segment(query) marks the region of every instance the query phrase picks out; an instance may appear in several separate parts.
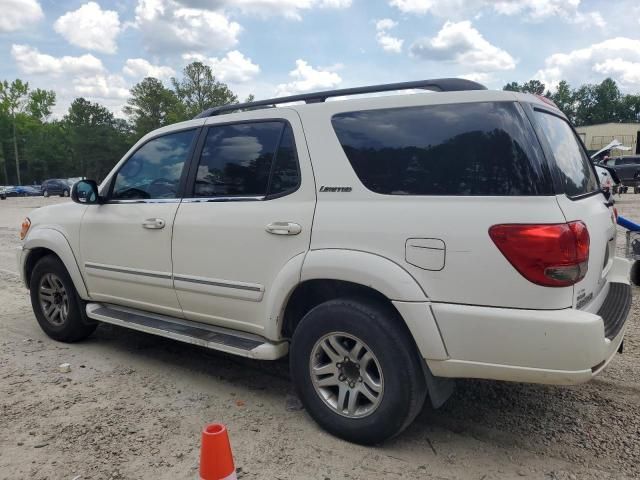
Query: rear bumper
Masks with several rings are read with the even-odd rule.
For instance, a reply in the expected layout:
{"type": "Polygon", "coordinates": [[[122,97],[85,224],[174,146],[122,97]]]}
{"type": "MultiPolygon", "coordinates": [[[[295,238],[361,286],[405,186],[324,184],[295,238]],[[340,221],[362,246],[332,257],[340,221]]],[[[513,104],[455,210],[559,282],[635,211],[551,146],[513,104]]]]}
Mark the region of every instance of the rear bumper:
{"type": "Polygon", "coordinates": [[[610,281],[585,310],[570,309],[545,311],[496,308],[447,304],[433,304],[432,308],[447,351],[448,358],[444,360],[426,360],[434,376],[480,378],[524,382],[554,384],[576,384],[586,382],[602,371],[617,352],[624,336],[627,318],[631,303],[631,289],[628,279],[629,262],[616,257],[610,281]]]}

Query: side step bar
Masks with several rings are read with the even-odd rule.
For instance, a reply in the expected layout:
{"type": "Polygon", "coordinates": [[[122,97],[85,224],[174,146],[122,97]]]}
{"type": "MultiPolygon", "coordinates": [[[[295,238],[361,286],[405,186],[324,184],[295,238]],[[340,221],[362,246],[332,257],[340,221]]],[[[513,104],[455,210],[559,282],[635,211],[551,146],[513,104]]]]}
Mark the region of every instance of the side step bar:
{"type": "Polygon", "coordinates": [[[288,342],[273,343],[262,337],[252,334],[191,321],[109,304],[89,303],[86,307],[87,316],[92,319],[196,345],[255,359],[272,360],[285,356],[288,351],[288,342]]]}

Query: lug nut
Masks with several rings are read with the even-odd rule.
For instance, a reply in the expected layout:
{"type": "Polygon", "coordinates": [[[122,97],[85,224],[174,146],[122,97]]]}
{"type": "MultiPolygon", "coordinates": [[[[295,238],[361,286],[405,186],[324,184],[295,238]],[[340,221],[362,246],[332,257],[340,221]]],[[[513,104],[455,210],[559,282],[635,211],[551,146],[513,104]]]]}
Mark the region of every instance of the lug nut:
{"type": "Polygon", "coordinates": [[[349,385],[352,389],[353,388],[355,387],[355,383],[351,382],[350,381],[349,385]]]}
{"type": "Polygon", "coordinates": [[[363,380],[362,376],[361,378],[360,376],[358,379],[358,382],[362,382],[363,380]]]}
{"type": "Polygon", "coordinates": [[[342,363],[338,362],[337,364],[336,362],[336,367],[339,368],[341,368],[342,367],[342,363]]]}
{"type": "Polygon", "coordinates": [[[344,381],[345,380],[345,376],[344,375],[340,375],[339,378],[340,381],[344,381]]]}

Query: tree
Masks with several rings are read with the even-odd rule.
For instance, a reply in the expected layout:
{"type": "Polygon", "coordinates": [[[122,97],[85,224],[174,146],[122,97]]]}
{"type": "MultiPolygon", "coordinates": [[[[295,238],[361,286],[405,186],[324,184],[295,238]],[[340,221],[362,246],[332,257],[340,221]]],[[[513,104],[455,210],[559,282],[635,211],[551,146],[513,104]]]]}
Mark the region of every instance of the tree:
{"type": "Polygon", "coordinates": [[[555,92],[550,95],[551,99],[566,116],[573,122],[575,122],[576,109],[575,106],[575,93],[564,79],[559,84],[555,92]]]}
{"type": "Polygon", "coordinates": [[[137,137],[141,137],[148,132],[165,125],[181,120],[184,115],[182,106],[173,91],[165,87],[158,79],[151,77],[147,77],[137,84],[131,90],[131,98],[127,101],[128,105],[123,108],[124,113],[128,116],[133,125],[133,129],[137,137]]]}
{"type": "Polygon", "coordinates": [[[31,91],[28,98],[26,110],[29,112],[31,116],[41,121],[46,121],[51,114],[51,110],[56,102],[56,95],[54,91],[37,88],[36,90],[31,91]]]}
{"type": "Polygon", "coordinates": [[[545,92],[545,85],[538,80],[530,80],[521,85],[516,82],[511,82],[506,84],[503,88],[503,90],[508,91],[537,94],[538,95],[543,95],[545,92]]]}
{"type": "Polygon", "coordinates": [[[210,67],[205,65],[200,62],[193,62],[185,67],[183,71],[183,79],[179,81],[175,78],[171,79],[172,84],[176,95],[185,107],[185,118],[192,118],[208,108],[233,103],[237,103],[237,97],[229,88],[226,84],[217,81],[212,72],[210,67]]]}
{"type": "Polygon", "coordinates": [[[8,113],[12,123],[12,134],[16,172],[17,184],[21,185],[20,165],[18,151],[18,146],[16,128],[16,115],[22,111],[25,105],[29,89],[28,83],[24,83],[19,78],[9,84],[5,79],[0,85],[0,102],[3,106],[3,109],[8,113]]]}
{"type": "Polygon", "coordinates": [[[123,121],[118,121],[110,111],[100,104],[90,102],[83,98],[77,98],[72,103],[67,114],[63,120],[69,136],[69,152],[72,158],[73,166],[72,174],[99,180],[105,176],[126,150],[128,145],[128,128],[123,127],[123,121]]]}

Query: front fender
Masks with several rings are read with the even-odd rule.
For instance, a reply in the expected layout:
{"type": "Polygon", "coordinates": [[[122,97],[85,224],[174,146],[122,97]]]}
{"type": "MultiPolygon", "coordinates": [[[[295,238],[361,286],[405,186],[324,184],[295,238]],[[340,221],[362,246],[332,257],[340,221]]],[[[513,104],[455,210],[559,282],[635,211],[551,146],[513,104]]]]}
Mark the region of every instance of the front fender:
{"type": "Polygon", "coordinates": [[[23,245],[21,272],[23,278],[27,279],[27,273],[25,269],[28,257],[33,250],[39,248],[44,248],[49,250],[56,254],[61,260],[65,266],[69,274],[80,297],[86,300],[90,298],[76,259],[72,249],[66,237],[60,231],[50,228],[37,228],[29,232],[29,233],[23,245]]]}
{"type": "Polygon", "coordinates": [[[320,279],[342,280],[370,287],[386,296],[390,301],[419,302],[427,301],[427,296],[414,278],[404,269],[397,264],[381,256],[354,250],[333,249],[311,250],[305,258],[302,270],[301,281],[320,279]]]}

